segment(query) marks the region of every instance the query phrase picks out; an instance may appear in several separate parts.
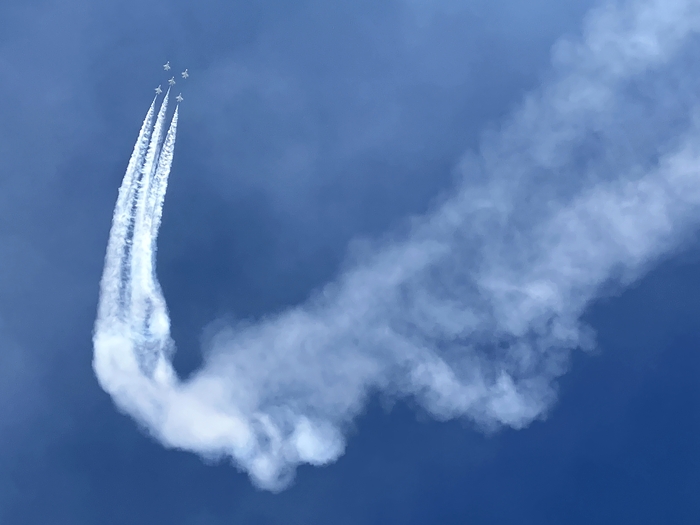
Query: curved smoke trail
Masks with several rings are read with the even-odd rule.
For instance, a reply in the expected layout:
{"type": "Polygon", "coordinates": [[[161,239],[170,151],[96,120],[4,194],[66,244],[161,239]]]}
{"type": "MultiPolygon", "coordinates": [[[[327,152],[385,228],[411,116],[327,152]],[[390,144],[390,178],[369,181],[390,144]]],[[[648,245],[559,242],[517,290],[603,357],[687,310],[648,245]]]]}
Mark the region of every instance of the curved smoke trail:
{"type": "Polygon", "coordinates": [[[344,449],[343,429],[361,410],[369,392],[380,390],[390,395],[414,397],[438,418],[466,417],[486,427],[505,425],[519,428],[544,415],[555,398],[554,380],[565,371],[570,350],[593,343],[579,317],[610,280],[627,284],[696,228],[700,215],[700,130],[696,82],[691,78],[693,43],[700,28],[700,3],[687,0],[644,0],[597,9],[588,18],[581,41],[561,41],[555,48],[552,78],[529,96],[498,133],[484,139],[480,154],[463,161],[464,182],[439,207],[415,223],[406,238],[382,244],[304,304],[251,325],[223,329],[213,341],[205,366],[186,382],[179,381],[168,358],[172,347],[166,305],[154,274],[155,244],[175,140],[177,111],[161,146],[167,97],[153,127],[154,105],[149,109],[119,194],[107,253],[94,339],[94,366],[100,382],[122,409],[142,423],[165,445],[233,459],[263,488],[283,488],[299,463],[322,464],[336,459],[344,449]]]}

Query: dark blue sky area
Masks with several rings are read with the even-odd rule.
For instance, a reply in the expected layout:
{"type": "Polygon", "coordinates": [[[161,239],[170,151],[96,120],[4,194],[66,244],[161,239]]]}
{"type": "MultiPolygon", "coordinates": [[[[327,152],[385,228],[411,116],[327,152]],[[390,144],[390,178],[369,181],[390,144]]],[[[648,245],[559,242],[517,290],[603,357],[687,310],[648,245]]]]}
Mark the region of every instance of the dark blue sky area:
{"type": "Polygon", "coordinates": [[[8,0],[0,9],[0,524],[105,525],[113,524],[252,525],[275,524],[688,524],[700,521],[699,376],[700,257],[695,239],[624,292],[595,302],[585,316],[598,335],[596,351],[575,353],[568,373],[559,380],[559,398],[547,418],[522,429],[486,435],[465,421],[436,422],[410,400],[393,404],[376,396],[351,430],[345,455],[329,467],[300,467],[294,485],[277,495],[256,489],[233,465],[208,463],[192,453],[166,450],[115,409],[93,374],[91,337],[103,261],[116,192],[153,88],[167,79],[160,65],[167,60],[192,74],[185,86],[178,142],[158,251],[158,272],[171,312],[178,370],[185,376],[200,365],[202,330],[221,317],[255,319],[299,302],[340,272],[350,241],[400,229],[409,215],[422,213],[453,184],[454,171],[464,153],[477,148],[480,134],[492,128],[547,76],[551,45],[562,35],[577,35],[591,2],[414,0],[199,2],[121,1],[108,5],[80,0],[23,2],[8,0]]]}

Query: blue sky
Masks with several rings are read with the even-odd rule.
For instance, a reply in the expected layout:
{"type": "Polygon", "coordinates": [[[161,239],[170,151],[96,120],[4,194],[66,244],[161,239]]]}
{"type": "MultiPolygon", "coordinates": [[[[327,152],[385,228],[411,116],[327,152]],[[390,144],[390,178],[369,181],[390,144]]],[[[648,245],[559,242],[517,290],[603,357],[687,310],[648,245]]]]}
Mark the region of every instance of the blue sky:
{"type": "Polygon", "coordinates": [[[700,151],[696,119],[698,10],[691,1],[639,2],[633,9],[592,2],[412,0],[361,2],[120,2],[106,6],[83,1],[9,2],[0,5],[0,254],[0,523],[135,524],[609,523],[691,523],[698,520],[698,372],[700,265],[694,156],[700,151]],[[205,440],[184,448],[198,452],[167,449],[140,423],[118,410],[92,371],[92,334],[114,201],[140,124],[166,60],[192,73],[183,90],[178,142],[158,245],[158,274],[170,312],[176,369],[182,378],[213,377],[223,385],[233,379],[214,365],[249,366],[249,397],[233,399],[232,407],[251,406],[275,419],[280,408],[338,429],[345,446],[326,466],[310,466],[296,457],[279,463],[296,474],[292,482],[272,487],[240,458],[214,460],[205,440]],[[474,370],[496,385],[499,371],[510,373],[521,401],[503,406],[488,387],[471,406],[445,391],[444,375],[421,376],[400,361],[406,347],[416,363],[443,363],[456,377],[454,389],[474,387],[474,370]],[[408,270],[389,256],[393,245],[415,247],[429,268],[382,295],[380,268],[408,270]],[[369,301],[387,300],[344,332],[333,328],[340,314],[352,316],[342,293],[358,272],[373,277],[362,282],[369,301]],[[430,222],[459,194],[457,227],[447,233],[430,222]],[[323,343],[315,343],[305,325],[288,324],[298,310],[326,329],[323,343]],[[371,336],[375,320],[417,345],[411,348],[371,336]],[[359,384],[359,394],[313,377],[319,367],[343,386],[359,384]],[[502,197],[492,215],[472,211],[495,194],[502,197]],[[358,381],[356,356],[376,367],[358,381]],[[303,341],[276,343],[290,325],[303,341]],[[450,255],[431,259],[433,240],[450,255]],[[273,364],[261,368],[259,355],[269,351],[273,364]],[[504,295],[504,284],[531,295],[504,295]]]}

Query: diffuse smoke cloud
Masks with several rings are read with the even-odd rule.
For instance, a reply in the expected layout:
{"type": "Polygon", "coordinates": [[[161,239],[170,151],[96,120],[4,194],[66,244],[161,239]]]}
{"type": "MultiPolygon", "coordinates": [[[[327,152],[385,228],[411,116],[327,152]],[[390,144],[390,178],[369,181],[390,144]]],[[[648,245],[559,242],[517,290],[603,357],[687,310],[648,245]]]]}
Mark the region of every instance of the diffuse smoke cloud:
{"type": "Polygon", "coordinates": [[[343,428],[360,411],[369,392],[379,390],[393,396],[413,396],[438,418],[466,417],[486,427],[509,426],[519,428],[544,415],[555,399],[553,381],[565,371],[569,350],[593,343],[578,318],[611,279],[624,285],[639,275],[655,260],[677,246],[700,219],[700,130],[685,57],[700,26],[700,3],[684,0],[648,0],[600,8],[589,15],[582,40],[557,44],[550,81],[529,96],[500,132],[485,139],[480,153],[463,161],[464,182],[431,213],[415,220],[409,236],[384,243],[303,304],[254,324],[221,330],[213,340],[206,364],[186,382],[178,380],[169,360],[172,349],[166,305],[154,273],[155,244],[175,141],[177,110],[164,138],[167,95],[154,122],[155,100],[148,111],[118,196],[107,253],[94,339],[94,367],[101,384],[120,408],[141,422],[162,444],[213,456],[227,456],[249,473],[256,484],[267,489],[284,488],[299,463],[322,464],[335,460],[344,450],[343,428]]]}

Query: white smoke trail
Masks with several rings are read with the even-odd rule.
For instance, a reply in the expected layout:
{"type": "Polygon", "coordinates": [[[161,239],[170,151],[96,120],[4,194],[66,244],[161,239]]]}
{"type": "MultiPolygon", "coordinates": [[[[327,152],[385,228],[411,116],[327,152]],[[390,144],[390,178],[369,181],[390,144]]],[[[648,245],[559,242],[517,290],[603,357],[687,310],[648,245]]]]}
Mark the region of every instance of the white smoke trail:
{"type": "MultiPolygon", "coordinates": [[[[131,282],[129,287],[131,292],[130,317],[132,323],[131,330],[136,338],[136,350],[139,362],[147,373],[152,373],[162,352],[168,352],[171,345],[169,341],[169,322],[166,305],[155,275],[155,264],[153,223],[156,203],[164,199],[164,195],[158,195],[158,191],[165,191],[162,181],[163,174],[157,172],[161,164],[161,151],[170,91],[168,90],[159,111],[143,166],[143,175],[139,181],[133,236],[133,243],[131,261],[131,282]]],[[[175,127],[172,122],[170,134],[174,142],[175,127]]],[[[170,158],[163,160],[167,165],[170,158]]]]}
{"type": "MultiPolygon", "coordinates": [[[[124,206],[120,190],[107,256],[95,334],[94,368],[101,383],[120,407],[146,426],[164,445],[195,451],[207,456],[228,456],[248,471],[257,484],[270,490],[285,487],[298,463],[322,464],[336,459],[344,449],[343,429],[362,408],[367,395],[374,391],[417,398],[437,418],[467,417],[486,427],[505,425],[519,428],[544,415],[555,398],[554,380],[565,371],[569,350],[593,343],[578,319],[610,279],[625,284],[638,276],[659,257],[676,247],[700,221],[700,123],[694,118],[698,109],[684,58],[700,28],[700,3],[688,0],[643,0],[596,10],[589,16],[582,41],[559,43],[551,80],[530,96],[499,133],[485,140],[479,155],[464,160],[465,181],[431,214],[416,220],[409,236],[381,245],[304,304],[252,325],[225,328],[214,339],[204,367],[185,383],[178,380],[168,359],[169,325],[165,303],[152,270],[155,242],[175,138],[175,116],[152,179],[143,182],[153,188],[154,204],[145,206],[144,193],[133,190],[145,212],[135,218],[134,245],[125,262],[124,206]],[[125,286],[133,299],[123,319],[115,314],[113,290],[125,286]],[[131,273],[112,271],[121,264],[131,268],[131,273]],[[144,355],[156,356],[144,365],[144,355]]],[[[140,153],[149,134],[143,129],[136,147],[140,153]]],[[[128,170],[123,187],[137,184],[128,170]]],[[[149,147],[158,148],[159,132],[155,131],[149,147]]],[[[148,173],[150,149],[142,165],[144,176],[148,173]]]]}
{"type": "Polygon", "coordinates": [[[153,199],[149,211],[152,218],[151,235],[153,243],[153,255],[155,255],[156,249],[155,243],[161,222],[164,202],[168,182],[168,178],[173,160],[175,143],[179,113],[179,106],[177,106],[163,144],[155,174],[153,179],[152,190],[153,199]]]}
{"type": "Polygon", "coordinates": [[[165,96],[153,128],[155,100],[148,111],[122,185],[114,215],[101,286],[100,302],[94,337],[95,346],[94,365],[102,386],[136,414],[152,414],[158,403],[152,383],[159,381],[172,381],[172,370],[167,360],[171,346],[167,308],[155,275],[155,242],[172,160],[177,127],[178,107],[162,144],[169,96],[169,90],[165,96]],[[145,390],[144,398],[134,406],[124,399],[132,395],[124,390],[140,386],[145,390]]]}
{"type": "Polygon", "coordinates": [[[101,285],[101,299],[99,306],[98,319],[110,319],[117,316],[123,319],[124,298],[120,296],[123,284],[124,278],[121,274],[126,263],[127,250],[130,249],[130,243],[127,239],[129,230],[133,227],[133,205],[136,187],[135,183],[141,175],[141,171],[149,143],[155,108],[155,97],[143,123],[123,180],[119,192],[112,223],[101,285]]]}

